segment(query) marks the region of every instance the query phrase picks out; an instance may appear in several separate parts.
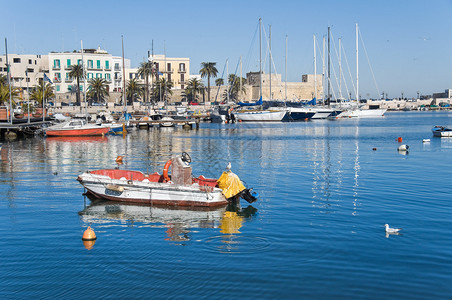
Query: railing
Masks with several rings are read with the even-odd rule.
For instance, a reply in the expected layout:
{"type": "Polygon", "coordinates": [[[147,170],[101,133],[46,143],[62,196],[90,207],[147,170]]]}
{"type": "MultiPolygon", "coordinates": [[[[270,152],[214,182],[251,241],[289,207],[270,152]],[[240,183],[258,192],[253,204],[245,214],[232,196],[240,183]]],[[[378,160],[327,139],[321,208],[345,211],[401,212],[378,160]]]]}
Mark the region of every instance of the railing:
{"type": "Polygon", "coordinates": [[[55,70],[59,70],[62,68],[58,65],[55,65],[51,68],[55,70]]]}
{"type": "Polygon", "coordinates": [[[179,73],[186,73],[186,72],[185,68],[184,70],[179,69],[178,72],[179,73]]]}
{"type": "Polygon", "coordinates": [[[58,83],[62,82],[61,81],[61,78],[54,78],[53,82],[58,83]]]}
{"type": "Polygon", "coordinates": [[[106,71],[110,71],[111,69],[112,68],[108,66],[108,68],[106,65],[105,69],[106,71]]]}
{"type": "Polygon", "coordinates": [[[65,70],[70,70],[71,69],[71,65],[67,65],[66,67],[65,65],[65,70]]]}
{"type": "Polygon", "coordinates": [[[73,80],[73,78],[65,78],[65,82],[72,82],[73,80]]]}

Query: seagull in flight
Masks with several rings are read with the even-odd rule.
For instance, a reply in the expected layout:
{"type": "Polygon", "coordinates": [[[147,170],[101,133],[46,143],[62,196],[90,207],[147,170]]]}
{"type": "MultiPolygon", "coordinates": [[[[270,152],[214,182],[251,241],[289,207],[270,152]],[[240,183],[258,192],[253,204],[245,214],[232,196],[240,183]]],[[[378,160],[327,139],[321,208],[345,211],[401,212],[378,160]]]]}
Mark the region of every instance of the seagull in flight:
{"type": "Polygon", "coordinates": [[[390,228],[388,224],[385,224],[385,229],[386,233],[391,234],[398,234],[402,229],[401,227],[400,229],[394,228],[390,228]]]}

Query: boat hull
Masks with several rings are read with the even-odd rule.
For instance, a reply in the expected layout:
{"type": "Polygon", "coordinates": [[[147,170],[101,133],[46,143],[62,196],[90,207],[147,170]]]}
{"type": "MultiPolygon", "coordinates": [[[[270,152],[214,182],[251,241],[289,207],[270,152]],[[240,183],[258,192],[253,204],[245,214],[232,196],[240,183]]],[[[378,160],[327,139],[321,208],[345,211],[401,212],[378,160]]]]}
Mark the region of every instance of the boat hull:
{"type": "Polygon", "coordinates": [[[66,129],[46,130],[46,135],[49,136],[100,136],[105,134],[111,129],[107,127],[100,127],[98,128],[76,129],[66,129]]]}
{"type": "Polygon", "coordinates": [[[222,193],[221,189],[209,186],[202,186],[197,184],[187,185],[179,185],[171,183],[142,181],[137,180],[113,179],[107,176],[92,174],[89,171],[79,175],[77,180],[86,188],[87,192],[99,198],[115,201],[169,206],[200,207],[213,207],[227,204],[228,202],[222,193]]]}
{"type": "Polygon", "coordinates": [[[240,121],[245,122],[273,122],[282,121],[282,120],[286,114],[286,111],[250,111],[248,112],[240,112],[234,113],[235,118],[240,121]]]}
{"type": "Polygon", "coordinates": [[[452,137],[452,129],[447,128],[440,126],[435,126],[432,130],[433,136],[438,137],[452,137]]]}

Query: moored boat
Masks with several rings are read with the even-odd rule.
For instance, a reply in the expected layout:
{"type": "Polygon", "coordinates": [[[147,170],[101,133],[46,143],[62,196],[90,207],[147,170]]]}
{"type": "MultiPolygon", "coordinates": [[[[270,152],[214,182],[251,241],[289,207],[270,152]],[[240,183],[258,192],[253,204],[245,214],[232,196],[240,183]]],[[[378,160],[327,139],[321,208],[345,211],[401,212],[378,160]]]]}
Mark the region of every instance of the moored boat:
{"type": "Polygon", "coordinates": [[[448,128],[444,126],[437,126],[439,125],[435,126],[432,129],[433,136],[438,137],[452,137],[452,129],[448,128]]]}
{"type": "Polygon", "coordinates": [[[85,120],[81,119],[74,119],[69,121],[51,126],[45,129],[46,136],[98,136],[106,134],[110,130],[110,126],[105,126],[101,124],[86,124],[85,120]]]}
{"type": "Polygon", "coordinates": [[[163,169],[163,174],[156,173],[150,174],[145,174],[139,171],[115,169],[104,169],[88,171],[78,176],[77,180],[86,188],[87,192],[99,198],[116,201],[151,204],[156,205],[188,206],[211,207],[224,205],[240,197],[250,202],[256,201],[256,196],[251,194],[251,190],[244,187],[238,176],[230,171],[224,172],[219,179],[210,179],[203,176],[192,177],[191,158],[186,152],[174,157],[167,162],[163,169]],[[171,165],[172,175],[168,174],[171,165]]]}

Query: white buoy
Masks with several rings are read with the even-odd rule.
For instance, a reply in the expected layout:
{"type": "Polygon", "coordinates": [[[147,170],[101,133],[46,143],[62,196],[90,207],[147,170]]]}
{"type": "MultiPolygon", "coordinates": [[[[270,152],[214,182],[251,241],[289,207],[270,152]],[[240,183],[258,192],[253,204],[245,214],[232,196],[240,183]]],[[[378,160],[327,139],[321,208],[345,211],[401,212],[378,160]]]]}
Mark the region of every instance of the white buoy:
{"type": "Polygon", "coordinates": [[[409,146],[404,144],[402,146],[401,144],[398,148],[398,151],[407,151],[409,148],[409,146]]]}
{"type": "Polygon", "coordinates": [[[423,143],[429,143],[430,141],[430,139],[423,139],[423,143]]]}

